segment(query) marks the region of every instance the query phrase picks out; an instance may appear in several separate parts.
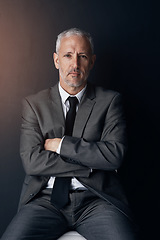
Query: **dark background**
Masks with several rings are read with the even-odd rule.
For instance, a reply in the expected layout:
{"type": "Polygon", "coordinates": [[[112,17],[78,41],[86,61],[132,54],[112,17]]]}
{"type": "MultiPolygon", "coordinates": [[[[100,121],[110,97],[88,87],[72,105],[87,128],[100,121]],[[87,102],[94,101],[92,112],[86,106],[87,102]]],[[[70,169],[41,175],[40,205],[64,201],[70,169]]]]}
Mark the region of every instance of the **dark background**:
{"type": "Polygon", "coordinates": [[[160,165],[159,150],[159,138],[160,134],[159,123],[159,107],[160,53],[160,22],[158,1],[150,0],[110,0],[98,1],[76,0],[0,0],[0,237],[16,212],[24,174],[19,154],[19,141],[21,118],[21,101],[23,97],[54,85],[58,79],[58,73],[53,65],[52,54],[55,49],[56,36],[62,31],[71,27],[78,27],[90,32],[94,38],[95,46],[95,52],[97,56],[96,65],[89,79],[101,86],[119,91],[123,94],[124,98],[128,128],[129,150],[124,164],[120,172],[136,219],[144,239],[156,239],[159,225],[158,215],[159,205],[159,181],[158,174],[160,165]]]}

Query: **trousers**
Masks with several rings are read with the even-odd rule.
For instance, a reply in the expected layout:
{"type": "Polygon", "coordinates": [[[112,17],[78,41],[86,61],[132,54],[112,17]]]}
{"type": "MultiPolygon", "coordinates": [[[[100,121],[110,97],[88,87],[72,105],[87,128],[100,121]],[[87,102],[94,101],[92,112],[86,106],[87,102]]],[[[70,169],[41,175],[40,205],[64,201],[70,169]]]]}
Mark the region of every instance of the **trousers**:
{"type": "Polygon", "coordinates": [[[50,199],[51,193],[51,189],[45,189],[33,200],[27,204],[23,206],[14,218],[6,230],[1,240],[52,240],[57,239],[66,232],[71,230],[75,230],[83,236],[88,240],[95,240],[99,239],[104,240],[134,240],[138,239],[134,226],[133,222],[128,218],[113,205],[104,200],[103,200],[96,196],[88,190],[82,191],[73,191],[70,195],[70,202],[64,209],[58,210],[51,204],[50,199]]]}

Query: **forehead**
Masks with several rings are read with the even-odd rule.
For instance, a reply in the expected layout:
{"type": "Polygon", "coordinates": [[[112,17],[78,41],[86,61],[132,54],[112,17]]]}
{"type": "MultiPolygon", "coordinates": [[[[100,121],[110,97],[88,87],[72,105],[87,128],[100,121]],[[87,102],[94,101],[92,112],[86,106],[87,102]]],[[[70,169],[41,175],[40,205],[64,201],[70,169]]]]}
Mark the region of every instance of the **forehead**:
{"type": "Polygon", "coordinates": [[[73,35],[71,36],[62,38],[61,40],[60,49],[58,50],[68,52],[72,51],[83,52],[85,52],[90,53],[91,51],[91,47],[89,41],[85,36],[73,35]]]}

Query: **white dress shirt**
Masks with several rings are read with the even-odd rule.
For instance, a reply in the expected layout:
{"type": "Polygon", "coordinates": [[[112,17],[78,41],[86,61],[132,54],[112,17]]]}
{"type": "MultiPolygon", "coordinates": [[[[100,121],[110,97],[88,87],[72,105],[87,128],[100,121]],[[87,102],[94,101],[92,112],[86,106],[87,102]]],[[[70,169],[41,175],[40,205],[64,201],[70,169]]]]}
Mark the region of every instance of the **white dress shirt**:
{"type": "MultiPolygon", "coordinates": [[[[69,103],[69,101],[67,100],[69,96],[73,97],[77,97],[79,104],[81,100],[83,96],[86,89],[86,85],[78,94],[74,95],[71,95],[66,92],[60,85],[60,82],[59,84],[59,91],[61,98],[63,110],[65,118],[70,106],[69,103]]],[[[72,190],[79,189],[86,189],[77,179],[73,177],[71,180],[71,188],[72,190]]],[[[54,183],[55,179],[54,175],[53,177],[50,178],[48,182],[47,188],[53,188],[54,183]]],[[[63,140],[65,137],[65,135],[62,139],[56,152],[59,154],[60,154],[61,147],[63,140]]],[[[78,112],[78,107],[79,105],[78,103],[76,111],[77,110],[78,112]]]]}

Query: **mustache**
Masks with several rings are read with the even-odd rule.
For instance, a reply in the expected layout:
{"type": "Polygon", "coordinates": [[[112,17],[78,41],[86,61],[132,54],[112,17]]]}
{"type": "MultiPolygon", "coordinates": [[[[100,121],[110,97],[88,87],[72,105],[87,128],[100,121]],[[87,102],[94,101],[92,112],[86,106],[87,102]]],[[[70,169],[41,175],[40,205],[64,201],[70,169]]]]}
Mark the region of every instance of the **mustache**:
{"type": "Polygon", "coordinates": [[[73,68],[69,70],[68,74],[75,72],[81,74],[83,72],[77,68],[73,68]]]}

